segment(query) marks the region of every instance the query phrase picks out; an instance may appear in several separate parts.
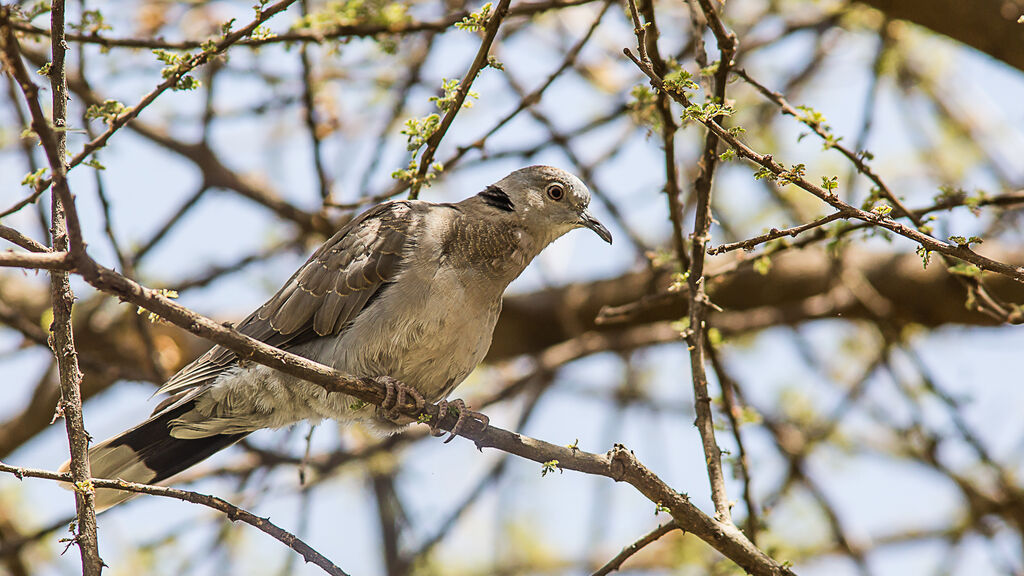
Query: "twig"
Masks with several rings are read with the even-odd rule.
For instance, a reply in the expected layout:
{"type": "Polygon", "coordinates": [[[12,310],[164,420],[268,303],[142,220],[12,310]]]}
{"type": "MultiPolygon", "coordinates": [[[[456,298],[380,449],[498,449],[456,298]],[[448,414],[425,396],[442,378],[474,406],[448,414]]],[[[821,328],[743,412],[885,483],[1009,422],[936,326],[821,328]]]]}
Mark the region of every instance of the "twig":
{"type": "Polygon", "coordinates": [[[23,234],[19,231],[13,228],[0,224],[0,237],[13,243],[29,251],[39,253],[50,252],[50,249],[46,246],[23,234]]]}
{"type": "MultiPolygon", "coordinates": [[[[126,109],[112,121],[104,132],[86,144],[81,151],[72,158],[68,164],[68,169],[73,168],[85,161],[93,152],[105,146],[110,137],[122,127],[135,118],[159,96],[167,90],[177,86],[182,77],[224,51],[250,34],[258,27],[278,13],[284,10],[297,0],[280,0],[279,2],[259,12],[258,16],[246,26],[225,36],[209,49],[205,49],[178,64],[173,73],[169,74],[161,83],[147,94],[135,105],[126,109]]],[[[52,183],[52,179],[41,179],[36,187],[44,189],[52,183]]],[[[9,16],[4,16],[4,26],[13,27],[9,16]]]]}
{"type": "MultiPolygon", "coordinates": [[[[386,36],[402,36],[425,32],[442,32],[469,15],[469,11],[458,10],[436,20],[378,23],[361,23],[335,26],[328,30],[293,30],[262,38],[249,38],[239,41],[238,45],[256,48],[270,44],[309,43],[320,44],[329,39],[386,36]]],[[[201,49],[207,40],[192,39],[181,41],[169,41],[159,37],[153,38],[111,37],[98,33],[82,34],[70,33],[66,35],[67,41],[94,44],[109,48],[133,48],[179,50],[201,49]]],[[[531,16],[551,10],[557,10],[590,3],[597,0],[541,0],[533,2],[520,2],[509,10],[510,16],[531,16]]],[[[12,26],[18,31],[41,36],[49,36],[49,31],[26,22],[15,21],[12,26]]]]}
{"type": "Polygon", "coordinates": [[[656,528],[621,550],[618,554],[598,569],[592,573],[592,576],[605,576],[618,570],[625,561],[648,545],[656,541],[665,535],[679,528],[679,526],[673,522],[660,525],[656,528]]]}
{"type": "MultiPolygon", "coordinates": [[[[53,315],[50,344],[56,359],[61,395],[56,412],[64,417],[70,449],[70,469],[74,487],[77,518],[77,530],[74,539],[80,551],[83,576],[99,576],[102,572],[103,562],[99,553],[94,489],[89,480],[91,476],[88,454],[89,436],[85,428],[82,410],[81,383],[82,379],[71,321],[74,296],[67,271],[51,271],[51,295],[53,315]]],[[[52,130],[50,138],[44,138],[39,126],[50,128],[39,107],[38,99],[25,88],[32,82],[27,79],[14,34],[6,26],[2,33],[5,37],[3,41],[9,69],[18,80],[29,104],[33,119],[33,127],[43,140],[53,177],[53,190],[51,210],[51,235],[54,253],[71,252],[69,233],[68,213],[74,214],[73,200],[67,182],[65,161],[68,93],[66,80],[65,61],[67,45],[64,39],[65,5],[63,0],[55,0],[51,6],[51,45],[52,63],[49,73],[52,92],[52,130]]],[[[6,23],[10,19],[7,12],[2,19],[6,23]]]]}
{"type": "Polygon", "coordinates": [[[74,261],[70,254],[64,251],[31,253],[23,252],[8,251],[0,253],[0,267],[17,267],[27,269],[44,269],[57,271],[61,270],[66,271],[74,269],[74,261]]]}
{"type": "MultiPolygon", "coordinates": [[[[313,163],[319,186],[321,201],[327,201],[331,192],[331,181],[323,164],[321,140],[318,130],[316,119],[314,79],[310,57],[308,52],[309,48],[308,44],[303,44],[300,48],[299,52],[302,75],[302,91],[303,117],[310,140],[313,163]]],[[[308,0],[301,0],[300,6],[303,17],[308,16],[308,0]]]]}
{"type": "MultiPolygon", "coordinates": [[[[791,574],[791,570],[775,561],[751,544],[735,526],[709,517],[647,469],[624,447],[618,446],[604,456],[552,444],[474,421],[463,428],[458,435],[472,440],[479,448],[492,447],[540,463],[558,460],[561,468],[604,476],[631,484],[650,500],[667,508],[679,525],[700,538],[751,573],[770,575],[791,574]]],[[[87,259],[81,265],[83,278],[96,288],[138,305],[191,332],[233,351],[241,358],[251,360],[321,386],[329,392],[342,393],[379,406],[386,399],[385,386],[373,379],[352,377],[307,359],[278,349],[239,333],[233,329],[190,311],[165,297],[87,259]]],[[[441,420],[437,405],[427,405],[419,412],[411,402],[398,407],[401,413],[417,421],[421,416],[449,431],[458,419],[451,411],[441,420]]]]}
{"type": "MultiPolygon", "coordinates": [[[[704,149],[695,184],[696,206],[687,284],[689,288],[689,328],[683,333],[689,345],[691,371],[697,427],[701,438],[710,487],[717,518],[723,522],[731,524],[731,516],[721,461],[721,451],[716,440],[705,366],[706,356],[704,332],[706,328],[706,305],[710,302],[704,289],[704,261],[707,244],[710,240],[712,179],[717,159],[716,149],[718,140],[713,131],[706,134],[704,149]]],[[[652,26],[641,21],[635,0],[630,0],[629,4],[639,51],[647,69],[654,70],[650,57],[652,41],[649,36],[652,26]]],[[[719,42],[723,57],[718,69],[728,68],[734,49],[719,42]]],[[[715,95],[720,101],[724,101],[724,79],[719,81],[716,76],[715,95]]]]}
{"type": "Polygon", "coordinates": [[[742,482],[742,496],[747,509],[747,515],[744,531],[753,543],[757,545],[760,522],[759,510],[755,501],[752,486],[752,481],[746,447],[741,432],[742,415],[743,411],[742,396],[739,392],[739,384],[726,369],[717,350],[708,340],[707,345],[709,359],[720,383],[722,394],[723,408],[738,451],[735,465],[742,482]]]}
{"type": "MultiPolygon", "coordinates": [[[[218,497],[174,488],[115,480],[93,478],[90,482],[97,488],[119,490],[171,498],[205,506],[224,513],[232,522],[241,521],[254,527],[278,540],[301,555],[306,562],[312,562],[333,576],[349,576],[343,570],[296,536],[276,525],[267,518],[259,517],[218,497]]],[[[0,472],[11,473],[20,479],[25,477],[67,482],[71,480],[68,475],[42,470],[11,466],[0,462],[0,472]]]]}
{"type": "MultiPolygon", "coordinates": [[[[877,186],[881,194],[897,211],[897,216],[908,218],[919,232],[923,230],[924,221],[908,209],[892,192],[884,182],[865,162],[862,154],[854,152],[839,143],[826,130],[821,123],[800,113],[780,94],[772,91],[752,78],[742,69],[733,71],[773,102],[786,114],[792,116],[813,130],[816,135],[823,139],[828,147],[835,148],[855,166],[857,171],[865,175],[877,186]]],[[[975,295],[975,307],[981,312],[1001,320],[1015,323],[1021,321],[1019,312],[1014,311],[992,294],[987,289],[979,278],[956,275],[956,279],[965,286],[969,293],[975,295]]],[[[948,257],[960,257],[937,250],[941,253],[949,268],[954,264],[948,257]]]]}
{"type": "MultiPolygon", "coordinates": [[[[784,176],[789,182],[814,195],[837,210],[850,211],[851,217],[872,225],[883,228],[918,243],[924,251],[944,254],[975,265],[982,269],[998,273],[1024,284],[1024,267],[1006,264],[986,257],[975,252],[967,245],[956,245],[942,241],[898,222],[886,216],[858,209],[842,201],[833,193],[813,184],[801,176],[795,174],[776,161],[770,154],[759,154],[730,133],[713,119],[697,119],[723,140],[741,157],[761,166],[774,177],[784,176]]],[[[691,102],[685,95],[673,90],[667,90],[661,78],[651,69],[649,64],[637,58],[628,48],[623,51],[651,80],[652,84],[660,90],[666,90],[672,98],[685,106],[690,106],[691,102]]]]}
{"type": "Polygon", "coordinates": [[[750,250],[756,246],[782,237],[787,236],[796,237],[801,233],[827,224],[836,220],[848,217],[848,215],[840,211],[818,219],[808,223],[793,227],[780,230],[773,228],[767,233],[738,242],[730,243],[712,247],[707,249],[707,254],[711,255],[715,255],[739,249],[750,250]]]}
{"type": "Polygon", "coordinates": [[[413,199],[417,198],[421,187],[424,182],[437,149],[442,139],[454,120],[456,114],[460,111],[474,81],[481,71],[488,64],[488,54],[500,26],[508,11],[510,0],[499,0],[498,4],[485,25],[484,37],[473,61],[459,85],[455,95],[435,132],[427,140],[426,148],[420,157],[418,171],[412,182],[409,197],[413,199]]]}

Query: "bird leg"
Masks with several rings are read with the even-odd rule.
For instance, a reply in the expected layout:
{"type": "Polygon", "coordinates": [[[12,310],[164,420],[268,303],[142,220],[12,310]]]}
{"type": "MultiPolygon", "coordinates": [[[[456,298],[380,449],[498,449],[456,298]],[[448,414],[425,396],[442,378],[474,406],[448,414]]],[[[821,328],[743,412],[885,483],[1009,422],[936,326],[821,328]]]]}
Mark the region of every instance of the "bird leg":
{"type": "Polygon", "coordinates": [[[438,403],[438,417],[431,425],[430,432],[432,436],[439,437],[444,435],[445,431],[439,427],[439,423],[447,414],[450,408],[455,408],[458,413],[456,424],[452,428],[449,436],[443,443],[449,443],[464,427],[467,420],[477,420],[481,422],[484,427],[489,426],[489,417],[482,413],[468,409],[464,401],[460,399],[456,399],[450,402],[443,399],[438,403]]]}
{"type": "Polygon", "coordinates": [[[395,421],[402,417],[398,409],[405,404],[408,397],[412,399],[417,411],[421,411],[425,404],[425,399],[417,390],[404,383],[389,377],[381,377],[377,379],[385,386],[385,397],[380,406],[382,414],[390,420],[395,421]]]}

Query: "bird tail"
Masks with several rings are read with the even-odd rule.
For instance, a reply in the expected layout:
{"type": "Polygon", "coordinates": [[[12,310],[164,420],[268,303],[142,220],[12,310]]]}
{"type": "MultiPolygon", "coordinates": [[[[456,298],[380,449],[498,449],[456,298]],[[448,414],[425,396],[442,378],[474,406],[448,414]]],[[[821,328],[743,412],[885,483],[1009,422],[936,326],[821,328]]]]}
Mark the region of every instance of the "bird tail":
{"type": "MultiPolygon", "coordinates": [[[[194,408],[194,400],[167,410],[159,411],[142,423],[116,436],[91,447],[89,452],[91,473],[94,478],[119,479],[131,482],[155,484],[165,481],[245,437],[248,433],[216,434],[199,438],[178,438],[171,436],[171,422],[194,408]]],[[[97,489],[95,504],[98,512],[131,498],[134,494],[128,491],[109,489],[97,489]]],[[[69,461],[61,465],[60,472],[65,474],[71,466],[69,461]]]]}

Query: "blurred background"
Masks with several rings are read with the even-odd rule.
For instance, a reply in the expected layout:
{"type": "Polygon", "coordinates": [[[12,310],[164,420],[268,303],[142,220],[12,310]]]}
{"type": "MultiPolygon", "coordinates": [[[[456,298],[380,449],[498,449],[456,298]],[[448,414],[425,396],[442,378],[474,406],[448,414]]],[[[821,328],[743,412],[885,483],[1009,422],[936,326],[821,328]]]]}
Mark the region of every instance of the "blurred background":
{"type": "MultiPolygon", "coordinates": [[[[1024,286],[1004,276],[952,267],[934,254],[926,267],[914,241],[854,221],[839,220],[796,236],[708,258],[711,345],[710,386],[734,520],[761,549],[805,575],[1024,574],[1024,441],[1023,332],[1009,323],[1024,302],[1024,286]],[[999,319],[957,277],[981,281],[1010,314],[999,319]]],[[[552,244],[510,289],[489,359],[455,393],[503,428],[599,454],[619,443],[708,514],[714,513],[695,415],[685,330],[688,296],[669,288],[681,268],[674,242],[690,247],[695,182],[706,131],[672,104],[668,131],[646,78],[621,51],[637,44],[625,4],[595,0],[514,0],[469,98],[435,153],[443,168],[419,196],[433,202],[461,200],[524,164],[552,164],[579,174],[594,192],[593,211],[616,236],[611,248],[584,230],[552,244]],[[675,239],[666,190],[666,132],[671,140],[683,219],[675,239]]],[[[92,257],[148,286],[179,291],[179,303],[219,321],[238,321],[269,297],[331,231],[376,201],[409,194],[397,172],[420,158],[407,122],[437,113],[445,79],[462,79],[480,46],[482,32],[457,24],[482,5],[455,1],[309,0],[295,2],[261,30],[192,74],[196,84],[165,92],[92,157],[101,168],[79,165],[69,177],[92,257]]],[[[979,236],[978,252],[1020,267],[1024,194],[1024,29],[1021,0],[929,1],[732,0],[713,4],[740,42],[735,66],[786,100],[860,157],[939,239],[979,236]]],[[[590,574],[634,540],[671,518],[629,486],[573,472],[542,474],[541,466],[457,439],[446,446],[417,426],[388,439],[327,422],[259,433],[187,473],[178,486],[225,498],[295,533],[351,574],[590,574]]],[[[134,106],[159,83],[166,62],[253,20],[252,2],[89,1],[68,3],[71,154],[107,128],[101,111],[134,106]]],[[[278,541],[201,506],[144,495],[99,516],[100,551],[110,574],[321,574],[278,541]]],[[[155,387],[209,346],[73,279],[87,431],[98,441],[139,422],[156,406],[155,387]]],[[[51,314],[47,274],[6,268],[0,274],[0,460],[19,466],[54,469],[69,456],[64,425],[51,422],[59,393],[52,354],[44,344],[51,314]]],[[[788,166],[803,164],[811,183],[835,176],[841,199],[866,210],[883,203],[853,163],[735,74],[724,92],[744,142],[788,166]]],[[[41,575],[78,573],[77,550],[64,551],[75,500],[52,482],[0,476],[0,573],[41,575]]],[[[798,187],[755,178],[756,167],[737,159],[718,163],[713,186],[712,247],[812,221],[833,210],[798,187]]],[[[23,134],[29,115],[16,85],[5,75],[0,100],[0,206],[3,224],[47,244],[49,193],[35,199],[22,179],[46,165],[41,148],[23,134]]],[[[706,102],[698,51],[714,63],[719,49],[695,2],[657,0],[643,12],[657,15],[658,48],[670,71],[687,70],[701,86],[692,98],[706,102]]],[[[627,561],[620,572],[632,574],[743,573],[698,538],[674,530],[627,561]]],[[[17,30],[30,70],[43,66],[49,54],[47,3],[23,2],[17,30]]]]}

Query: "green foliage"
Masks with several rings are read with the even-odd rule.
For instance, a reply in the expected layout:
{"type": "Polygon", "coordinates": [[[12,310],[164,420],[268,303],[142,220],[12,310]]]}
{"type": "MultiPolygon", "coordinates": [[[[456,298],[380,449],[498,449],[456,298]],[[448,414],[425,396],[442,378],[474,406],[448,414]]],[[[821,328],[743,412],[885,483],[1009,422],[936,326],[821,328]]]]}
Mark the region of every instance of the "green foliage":
{"type": "Polygon", "coordinates": [[[885,204],[881,204],[871,208],[871,213],[883,217],[888,217],[893,210],[891,206],[885,204]]]}
{"type": "Polygon", "coordinates": [[[931,251],[921,245],[916,248],[915,251],[922,259],[923,268],[927,269],[931,259],[931,251]]]}
{"type": "MultiPolygon", "coordinates": [[[[148,321],[152,323],[159,323],[164,321],[159,315],[146,309],[141,306],[137,307],[137,314],[141,316],[145,316],[148,321]]],[[[177,291],[169,289],[161,289],[156,291],[162,296],[169,299],[176,299],[179,295],[177,291]]]]}
{"type": "Polygon", "coordinates": [[[961,236],[954,235],[948,237],[949,241],[957,245],[958,248],[970,248],[971,244],[979,244],[983,242],[982,238],[975,236],[971,236],[968,238],[961,236]]]}
{"type": "Polygon", "coordinates": [[[108,124],[113,124],[121,113],[126,112],[126,108],[120,101],[109,99],[100,104],[89,106],[84,116],[88,119],[102,118],[108,124]]]}
{"type": "MultiPolygon", "coordinates": [[[[443,96],[438,96],[430,97],[430,101],[434,102],[439,110],[447,112],[455,103],[461,83],[458,79],[442,79],[442,84],[443,96]]],[[[471,99],[479,99],[479,94],[470,90],[466,96],[467,96],[462,105],[463,108],[470,108],[474,105],[471,99]]]]}
{"type": "Polygon", "coordinates": [[[806,173],[806,167],[804,163],[799,163],[792,166],[790,170],[782,172],[777,176],[777,180],[780,185],[791,183],[801,180],[806,173]]]}
{"type": "Polygon", "coordinates": [[[553,473],[556,469],[561,473],[565,472],[559,466],[559,461],[556,459],[542,463],[541,477],[545,477],[548,473],[553,473]]]}
{"type": "Polygon", "coordinates": [[[400,133],[407,135],[407,150],[414,152],[424,145],[435,132],[440,125],[441,119],[440,115],[435,112],[429,115],[421,118],[411,118],[405,121],[405,128],[400,133]]]}
{"type": "Polygon", "coordinates": [[[882,192],[880,188],[876,186],[872,186],[869,191],[869,194],[861,204],[861,209],[867,211],[872,209],[876,204],[876,203],[882,199],[882,192]]]}
{"type": "Polygon", "coordinates": [[[797,109],[800,112],[797,117],[800,121],[814,128],[820,128],[828,132],[832,130],[826,123],[826,118],[819,112],[808,106],[798,106],[797,109]]]}
{"type": "Polygon", "coordinates": [[[296,23],[295,28],[302,29],[308,29],[319,32],[327,32],[341,27],[363,25],[393,26],[407,23],[410,19],[407,6],[403,4],[386,0],[335,0],[327,3],[323,8],[304,17],[296,23]]]}
{"type": "Polygon", "coordinates": [[[630,97],[627,103],[627,109],[632,120],[637,124],[648,128],[653,131],[659,131],[661,126],[660,115],[657,109],[657,94],[647,86],[641,84],[633,87],[630,91],[630,97]]]}
{"type": "Polygon", "coordinates": [[[188,63],[192,59],[192,54],[188,53],[180,54],[170,51],[161,49],[154,49],[152,54],[156,55],[157,59],[166,65],[161,71],[161,76],[166,80],[179,75],[172,89],[178,91],[187,91],[196,89],[201,86],[201,82],[184,72],[188,63]]]}
{"type": "Polygon", "coordinates": [[[51,62],[47,62],[37,70],[37,74],[44,76],[49,76],[52,64],[51,62]]]}
{"type": "Polygon", "coordinates": [[[829,176],[831,177],[822,176],[822,186],[828,193],[834,194],[836,189],[838,188],[838,176],[829,176]]]}
{"type": "Polygon", "coordinates": [[[670,65],[675,65],[677,67],[663,77],[663,87],[667,92],[681,94],[688,97],[689,93],[698,89],[698,84],[692,80],[692,76],[688,71],[676,65],[673,61],[670,65]]]}
{"type": "Polygon", "coordinates": [[[719,156],[719,159],[724,162],[732,161],[735,157],[735,152],[732,148],[724,150],[719,156]]]}
{"type": "Polygon", "coordinates": [[[255,18],[258,19],[262,17],[263,11],[269,3],[269,0],[257,0],[257,4],[253,5],[252,8],[255,14],[255,18]]]}
{"type": "Polygon", "coordinates": [[[758,170],[754,175],[755,180],[767,179],[771,181],[775,181],[778,177],[774,172],[767,168],[762,166],[758,170]]]}
{"type": "Polygon", "coordinates": [[[34,188],[40,180],[44,178],[44,176],[48,169],[44,167],[45,168],[40,168],[33,172],[26,174],[21,181],[21,185],[32,187],[34,188]]]}
{"type": "Polygon", "coordinates": [[[716,349],[720,348],[724,341],[724,337],[722,333],[719,329],[714,327],[710,327],[707,331],[707,337],[709,342],[712,347],[716,349]]]}
{"type": "Polygon", "coordinates": [[[687,118],[704,123],[724,117],[733,116],[734,110],[729,106],[724,106],[715,101],[711,101],[703,104],[692,104],[685,109],[684,121],[687,118]]]}
{"type": "Polygon", "coordinates": [[[254,40],[266,40],[272,38],[276,36],[276,34],[272,32],[265,25],[260,25],[255,28],[249,35],[250,38],[254,40]]]}
{"type": "Polygon", "coordinates": [[[477,11],[464,18],[459,22],[455,23],[455,27],[461,30],[472,32],[478,32],[484,30],[491,13],[492,7],[492,2],[487,2],[477,11]]]}
{"type": "Polygon", "coordinates": [[[492,55],[488,55],[487,60],[487,67],[489,67],[500,71],[504,71],[504,67],[503,63],[499,61],[496,57],[492,55]]]}
{"type": "Polygon", "coordinates": [[[428,170],[425,175],[419,177],[419,163],[414,159],[409,162],[407,169],[400,169],[392,172],[391,177],[394,179],[406,181],[413,185],[428,186],[444,168],[442,163],[436,162],[431,165],[432,171],[428,170]]]}
{"type": "Polygon", "coordinates": [[[20,7],[20,11],[24,15],[24,20],[29,21],[50,11],[51,2],[47,0],[39,0],[29,5],[20,7]]]}

